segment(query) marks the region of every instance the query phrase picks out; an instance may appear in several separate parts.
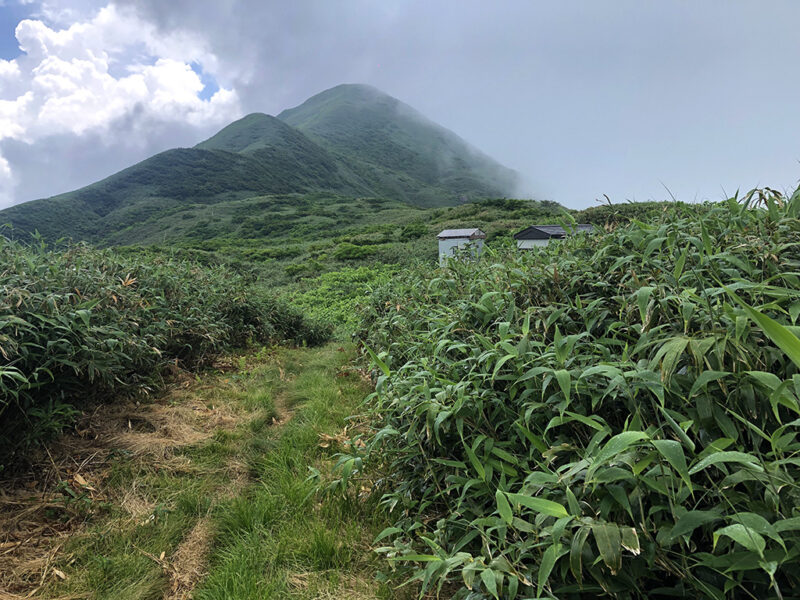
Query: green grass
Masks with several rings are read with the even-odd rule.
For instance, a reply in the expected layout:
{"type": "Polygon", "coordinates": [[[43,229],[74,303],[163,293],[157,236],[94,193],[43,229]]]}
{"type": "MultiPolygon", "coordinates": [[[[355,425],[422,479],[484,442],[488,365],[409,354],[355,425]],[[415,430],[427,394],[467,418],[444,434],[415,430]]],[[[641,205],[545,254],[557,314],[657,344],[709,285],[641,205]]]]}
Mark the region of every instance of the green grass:
{"type": "Polygon", "coordinates": [[[308,598],[327,597],[394,598],[391,588],[374,584],[363,575],[376,567],[370,556],[369,544],[383,524],[375,505],[341,497],[328,497],[323,502],[314,494],[315,481],[309,478],[309,466],[322,469],[332,450],[321,448],[319,434],[341,431],[348,415],[355,411],[368,386],[356,375],[335,376],[347,361],[348,353],[327,348],[301,353],[284,353],[286,373],[297,376],[278,390],[287,406],[296,412],[277,437],[256,441],[259,451],[250,453],[250,463],[255,482],[244,496],[231,500],[216,511],[217,536],[209,575],[195,596],[201,599],[237,599],[279,597],[308,598]]]}
{"type": "Polygon", "coordinates": [[[223,405],[240,416],[234,430],[218,430],[207,442],[175,450],[175,464],[141,456],[122,456],[112,460],[103,491],[112,500],[104,510],[96,513],[85,531],[69,540],[55,565],[67,575],[63,582],[54,578],[40,593],[41,597],[81,596],[85,594],[98,599],[136,599],[161,598],[170,587],[170,576],[157,560],[164,553],[164,564],[171,565],[178,546],[201,520],[207,523],[212,534],[205,567],[207,574],[194,591],[194,598],[316,598],[320,597],[393,598],[394,591],[373,581],[377,559],[370,550],[371,541],[384,525],[374,505],[342,497],[322,499],[314,494],[315,482],[308,479],[310,466],[327,472],[336,448],[320,448],[320,434],[336,435],[345,427],[346,417],[356,411],[369,386],[348,365],[354,349],[329,346],[316,349],[279,349],[268,356],[244,358],[239,373],[206,377],[190,392],[209,406],[223,405]],[[150,511],[133,519],[119,501],[131,490],[149,503],[150,511]],[[290,421],[275,425],[273,417],[284,420],[291,414],[290,421]]]}

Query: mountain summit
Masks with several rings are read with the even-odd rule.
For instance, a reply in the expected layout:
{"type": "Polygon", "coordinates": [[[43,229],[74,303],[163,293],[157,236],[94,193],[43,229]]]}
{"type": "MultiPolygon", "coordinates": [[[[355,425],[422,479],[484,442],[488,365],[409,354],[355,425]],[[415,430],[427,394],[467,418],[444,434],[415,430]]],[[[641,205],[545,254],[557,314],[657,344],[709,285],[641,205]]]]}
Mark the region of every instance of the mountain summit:
{"type": "Polygon", "coordinates": [[[135,228],[174,216],[187,205],[229,203],[250,197],[274,194],[328,192],[336,195],[389,198],[424,207],[452,205],[471,199],[511,195],[516,183],[516,174],[487,157],[450,131],[430,121],[408,105],[368,85],[347,84],[331,88],[274,117],[257,112],[243,117],[194,147],[167,150],[89,186],[51,198],[32,201],[0,211],[0,223],[11,223],[17,233],[31,233],[37,229],[47,240],[63,237],[110,243],[120,239],[117,234],[126,229],[125,241],[136,241],[135,228]]]}
{"type": "Polygon", "coordinates": [[[516,174],[469,145],[454,133],[429,120],[413,108],[373,87],[359,84],[343,84],[315,95],[297,107],[283,111],[277,118],[301,131],[331,151],[345,156],[367,183],[382,195],[424,206],[455,203],[459,198],[485,197],[512,194],[516,184],[516,174]]]}

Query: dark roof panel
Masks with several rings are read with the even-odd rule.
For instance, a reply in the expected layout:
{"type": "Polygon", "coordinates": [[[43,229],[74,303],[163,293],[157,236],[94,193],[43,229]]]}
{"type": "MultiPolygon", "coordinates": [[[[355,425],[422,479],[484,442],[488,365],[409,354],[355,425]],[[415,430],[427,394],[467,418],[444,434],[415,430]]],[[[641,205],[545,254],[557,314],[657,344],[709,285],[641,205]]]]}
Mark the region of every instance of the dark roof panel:
{"type": "MultiPolygon", "coordinates": [[[[515,234],[513,237],[518,240],[539,239],[563,239],[567,234],[564,228],[558,225],[533,225],[515,234]]],[[[589,224],[577,224],[574,228],[578,231],[582,231],[589,232],[593,231],[594,226],[589,224]]]]}

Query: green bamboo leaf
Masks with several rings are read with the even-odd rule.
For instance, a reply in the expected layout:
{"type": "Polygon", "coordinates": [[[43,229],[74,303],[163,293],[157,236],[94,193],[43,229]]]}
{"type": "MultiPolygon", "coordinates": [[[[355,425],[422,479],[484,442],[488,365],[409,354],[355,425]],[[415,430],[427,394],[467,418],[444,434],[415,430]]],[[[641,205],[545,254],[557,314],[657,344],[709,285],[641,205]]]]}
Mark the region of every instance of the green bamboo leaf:
{"type": "Polygon", "coordinates": [[[492,569],[488,569],[488,568],[481,571],[480,576],[481,579],[488,592],[495,598],[499,600],[498,592],[497,587],[497,582],[495,573],[492,569]]]}
{"type": "MultiPolygon", "coordinates": [[[[619,505],[625,509],[629,516],[633,519],[633,513],[628,494],[620,485],[607,485],[606,488],[619,505]]],[[[620,469],[626,477],[631,477],[631,472],[620,469]]],[[[603,484],[604,482],[601,477],[598,477],[603,484]]],[[[602,476],[602,469],[601,474],[602,476]]]]}
{"type": "Polygon", "coordinates": [[[700,220],[701,229],[701,233],[703,245],[705,252],[709,257],[713,255],[713,245],[704,220],[700,220]]]}
{"type": "Polygon", "coordinates": [[[750,512],[740,512],[731,516],[731,520],[736,523],[739,523],[775,541],[779,544],[786,550],[786,546],[783,540],[774,526],[770,523],[762,516],[758,514],[750,512]]]}
{"type": "Polygon", "coordinates": [[[523,337],[527,337],[530,331],[530,318],[531,314],[528,310],[525,315],[525,316],[521,330],[523,337]]]}
{"type": "Polygon", "coordinates": [[[698,461],[693,467],[689,469],[689,474],[693,475],[709,466],[721,463],[736,463],[743,464],[762,473],[764,469],[758,464],[758,459],[750,454],[734,451],[723,451],[714,453],[698,461]]]}
{"type": "Polygon", "coordinates": [[[790,531],[795,531],[800,530],[800,517],[791,517],[793,518],[784,519],[777,521],[774,525],[774,527],[777,532],[790,531]]]}
{"type": "Polygon", "coordinates": [[[645,286],[638,289],[635,294],[642,324],[644,325],[647,320],[647,307],[654,288],[650,286],[645,286]]]}
{"type": "Polygon", "coordinates": [[[590,527],[584,526],[579,529],[573,537],[570,549],[570,570],[580,585],[582,583],[583,571],[583,552],[585,544],[591,531],[590,527]]]}
{"type": "Polygon", "coordinates": [[[502,460],[511,464],[515,465],[519,464],[519,460],[513,455],[498,446],[493,446],[490,452],[502,460]]]}
{"type": "Polygon", "coordinates": [[[441,557],[434,555],[413,554],[413,553],[400,556],[387,558],[392,561],[424,562],[428,562],[441,561],[441,557]]]}
{"type": "Polygon", "coordinates": [[[673,276],[677,282],[679,281],[683,271],[686,261],[690,245],[688,243],[676,262],[675,267],[673,271],[673,276]]]}
{"type": "Polygon", "coordinates": [[[513,518],[513,512],[504,492],[497,490],[495,495],[498,511],[501,517],[507,525],[511,525],[513,518]]]}
{"type": "Polygon", "coordinates": [[[464,448],[468,456],[470,462],[473,467],[481,480],[485,480],[486,476],[486,471],[484,466],[481,462],[477,457],[475,453],[468,445],[464,444],[464,448]]]}
{"type": "Polygon", "coordinates": [[[569,403],[570,399],[571,376],[569,372],[563,369],[555,371],[555,375],[567,403],[569,403]]]}
{"type": "Polygon", "coordinates": [[[594,415],[590,416],[586,416],[576,413],[568,411],[565,411],[565,415],[571,419],[578,421],[598,431],[602,431],[608,428],[608,426],[601,422],[600,418],[594,415]]]}
{"type": "Polygon", "coordinates": [[[536,512],[551,516],[558,518],[570,516],[565,507],[559,503],[541,498],[528,496],[523,494],[515,493],[509,493],[508,498],[512,503],[519,504],[536,512]]]}
{"type": "Polygon", "coordinates": [[[703,371],[697,378],[692,386],[689,394],[690,398],[710,383],[718,380],[730,375],[730,373],[726,371],[716,371],[710,370],[708,371],[703,371]]]}
{"type": "Polygon", "coordinates": [[[684,337],[675,337],[665,342],[664,342],[650,364],[650,368],[653,369],[660,364],[661,374],[661,380],[667,382],[670,378],[676,369],[677,365],[689,342],[689,339],[684,337]]]}
{"type": "Polygon", "coordinates": [[[787,328],[763,313],[745,303],[741,298],[732,291],[726,288],[727,292],[745,311],[751,319],[757,323],[774,344],[778,347],[800,368],[800,339],[791,333],[787,328]]]}
{"type": "Polygon", "coordinates": [[[384,361],[380,359],[374,351],[365,344],[364,348],[370,356],[373,362],[379,367],[386,377],[390,377],[391,372],[388,366],[384,361]]]}
{"type": "Polygon", "coordinates": [[[617,524],[613,523],[601,523],[590,526],[601,557],[610,570],[612,574],[616,574],[620,570],[622,562],[621,557],[621,533],[617,524]]]}
{"type": "Polygon", "coordinates": [[[621,537],[621,545],[635,556],[638,556],[641,552],[641,548],[637,533],[635,529],[631,527],[620,527],[621,537]]]}
{"type": "Polygon", "coordinates": [[[81,320],[85,326],[89,326],[91,311],[85,309],[81,309],[76,311],[76,313],[81,320]]]}
{"type": "Polygon", "coordinates": [[[685,447],[689,449],[693,452],[695,451],[695,444],[688,436],[684,430],[674,419],[665,408],[659,405],[657,407],[669,426],[681,441],[685,447]]]}
{"type": "Polygon", "coordinates": [[[643,261],[645,259],[657,249],[661,248],[666,240],[666,237],[656,237],[651,239],[647,246],[642,254],[643,261]]]}
{"type": "Polygon", "coordinates": [[[505,363],[513,359],[517,358],[516,356],[511,354],[507,354],[499,359],[495,366],[492,376],[493,381],[496,378],[499,371],[505,363]]]}
{"type": "Polygon", "coordinates": [[[382,530],[374,540],[373,543],[376,543],[381,540],[387,537],[398,533],[402,533],[403,530],[397,527],[389,527],[382,530]]]}
{"type": "Polygon", "coordinates": [[[714,510],[708,511],[700,510],[686,511],[676,522],[670,533],[671,539],[686,535],[690,535],[696,528],[708,523],[718,520],[721,518],[718,512],[714,510]]]}
{"type": "Polygon", "coordinates": [[[781,385],[781,379],[779,378],[773,373],[761,371],[746,371],[744,372],[769,390],[774,390],[781,385]]]}
{"type": "Polygon", "coordinates": [[[722,528],[714,532],[713,537],[713,543],[712,547],[715,549],[720,537],[726,536],[732,539],[749,550],[757,552],[759,556],[763,558],[763,554],[766,544],[764,538],[756,531],[742,524],[734,524],[722,528]]]}
{"type": "Polygon", "coordinates": [[[562,548],[560,543],[556,542],[553,545],[547,548],[543,555],[542,560],[539,566],[537,577],[537,598],[541,596],[542,590],[548,579],[559,557],[562,548]]]}
{"type": "Polygon", "coordinates": [[[572,516],[577,517],[581,517],[581,511],[579,503],[574,493],[570,487],[566,487],[566,492],[567,502],[572,516]]]}
{"type": "Polygon", "coordinates": [[[678,473],[691,492],[692,488],[691,479],[689,474],[686,460],[682,445],[678,441],[672,440],[652,440],[652,443],[658,451],[678,473]]]}
{"type": "Polygon", "coordinates": [[[616,435],[609,439],[594,459],[591,466],[587,472],[587,479],[591,479],[591,477],[596,470],[605,463],[637,442],[649,438],[646,433],[639,431],[628,431],[616,435]]]}
{"type": "Polygon", "coordinates": [[[473,590],[473,587],[475,575],[479,567],[479,563],[473,562],[465,565],[462,571],[462,577],[465,585],[468,590],[473,590]]]}

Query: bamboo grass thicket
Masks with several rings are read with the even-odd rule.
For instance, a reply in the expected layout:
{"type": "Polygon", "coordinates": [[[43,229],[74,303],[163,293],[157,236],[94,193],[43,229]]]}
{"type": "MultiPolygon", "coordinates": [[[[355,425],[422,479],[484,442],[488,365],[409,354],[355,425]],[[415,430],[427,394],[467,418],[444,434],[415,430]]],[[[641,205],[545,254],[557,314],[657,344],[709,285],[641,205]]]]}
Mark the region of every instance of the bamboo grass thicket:
{"type": "Polygon", "coordinates": [[[75,416],[76,406],[89,401],[112,402],[121,395],[149,393],[164,385],[164,376],[177,367],[191,369],[207,363],[217,355],[236,347],[285,341],[314,344],[327,340],[331,333],[330,325],[307,319],[300,311],[275,298],[246,278],[222,266],[210,267],[153,253],[93,249],[85,245],[74,245],[57,252],[40,243],[25,245],[0,236],[0,425],[3,429],[0,465],[17,460],[34,444],[59,432],[75,416]]]}
{"type": "Polygon", "coordinates": [[[395,522],[379,536],[379,550],[396,570],[420,582],[422,593],[457,589],[457,598],[790,598],[800,589],[800,382],[797,321],[800,314],[800,190],[788,199],[771,190],[756,191],[697,211],[665,211],[649,222],[635,220],[595,235],[579,235],[528,254],[506,251],[472,262],[453,261],[443,270],[410,273],[377,293],[359,334],[381,375],[366,405],[373,428],[339,460],[335,489],[372,485],[395,522]]]}

